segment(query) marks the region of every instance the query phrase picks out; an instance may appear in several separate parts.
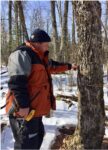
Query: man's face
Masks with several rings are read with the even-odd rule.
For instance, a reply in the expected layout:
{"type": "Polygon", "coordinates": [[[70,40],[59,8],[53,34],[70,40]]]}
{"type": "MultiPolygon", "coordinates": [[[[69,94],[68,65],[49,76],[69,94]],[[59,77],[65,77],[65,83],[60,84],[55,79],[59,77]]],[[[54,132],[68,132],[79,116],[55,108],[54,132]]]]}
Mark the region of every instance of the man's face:
{"type": "Polygon", "coordinates": [[[44,52],[48,51],[49,46],[49,42],[43,42],[41,43],[33,43],[34,47],[39,49],[40,50],[44,52]]]}

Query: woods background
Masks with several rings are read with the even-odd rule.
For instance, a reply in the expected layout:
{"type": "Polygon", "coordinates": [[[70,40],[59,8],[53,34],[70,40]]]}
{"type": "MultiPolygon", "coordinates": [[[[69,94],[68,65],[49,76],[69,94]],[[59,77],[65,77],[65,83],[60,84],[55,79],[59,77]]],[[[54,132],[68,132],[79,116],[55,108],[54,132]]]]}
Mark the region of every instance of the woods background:
{"type": "MultiPolygon", "coordinates": [[[[1,9],[1,59],[2,64],[8,65],[7,64],[8,57],[11,51],[15,49],[15,48],[26,40],[30,38],[29,37],[31,33],[35,28],[39,28],[43,29],[48,32],[52,39],[52,41],[50,44],[50,56],[54,58],[56,60],[63,61],[67,61],[75,63],[79,63],[78,60],[78,55],[77,46],[78,48],[77,30],[75,12],[72,1],[2,1],[1,4],[2,8],[1,9]]],[[[108,22],[108,1],[103,1],[101,2],[102,14],[101,18],[102,24],[102,38],[103,52],[102,56],[103,64],[107,66],[108,54],[108,22]]]]}

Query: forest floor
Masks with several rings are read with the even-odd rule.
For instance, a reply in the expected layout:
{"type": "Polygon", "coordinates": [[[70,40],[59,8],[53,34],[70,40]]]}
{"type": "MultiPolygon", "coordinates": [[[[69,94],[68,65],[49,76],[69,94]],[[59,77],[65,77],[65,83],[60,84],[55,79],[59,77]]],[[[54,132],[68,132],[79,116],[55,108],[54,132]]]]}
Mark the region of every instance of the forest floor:
{"type": "MultiPolygon", "coordinates": [[[[54,141],[50,147],[52,149],[60,149],[63,144],[63,142],[67,137],[71,136],[71,138],[74,133],[75,129],[75,125],[69,125],[67,124],[57,129],[60,133],[60,134],[56,136],[54,141]]],[[[108,137],[104,137],[102,145],[102,149],[103,149],[106,150],[104,149],[108,150],[108,137]]]]}

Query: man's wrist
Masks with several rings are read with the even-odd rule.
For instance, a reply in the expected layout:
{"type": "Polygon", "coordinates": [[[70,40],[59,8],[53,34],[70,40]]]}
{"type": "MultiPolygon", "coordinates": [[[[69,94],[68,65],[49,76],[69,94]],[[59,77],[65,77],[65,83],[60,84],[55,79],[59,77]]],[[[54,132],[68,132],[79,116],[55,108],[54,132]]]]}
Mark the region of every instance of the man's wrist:
{"type": "Polygon", "coordinates": [[[68,69],[71,70],[72,68],[72,64],[68,64],[70,63],[66,64],[68,65],[68,69]]]}

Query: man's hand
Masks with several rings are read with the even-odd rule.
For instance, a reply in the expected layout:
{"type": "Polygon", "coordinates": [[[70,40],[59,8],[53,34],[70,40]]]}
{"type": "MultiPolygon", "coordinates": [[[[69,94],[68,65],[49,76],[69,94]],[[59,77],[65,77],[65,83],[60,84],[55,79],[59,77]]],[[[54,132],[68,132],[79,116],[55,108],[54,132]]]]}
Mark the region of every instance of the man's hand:
{"type": "Polygon", "coordinates": [[[74,64],[72,64],[72,68],[73,70],[77,70],[78,69],[78,65],[74,64]]]}
{"type": "Polygon", "coordinates": [[[29,113],[29,108],[20,108],[18,112],[17,112],[19,116],[26,118],[29,113]]]}

